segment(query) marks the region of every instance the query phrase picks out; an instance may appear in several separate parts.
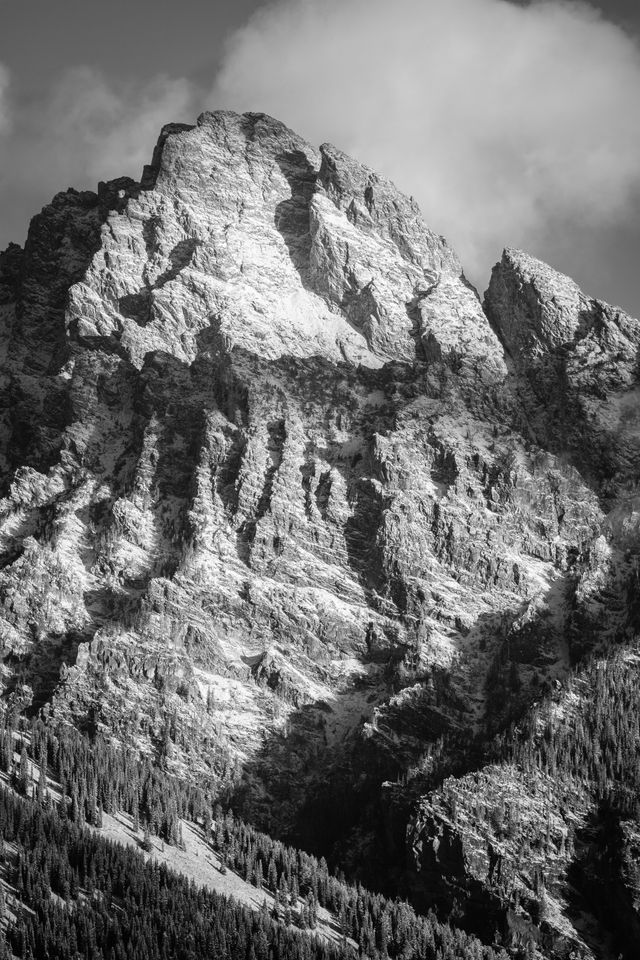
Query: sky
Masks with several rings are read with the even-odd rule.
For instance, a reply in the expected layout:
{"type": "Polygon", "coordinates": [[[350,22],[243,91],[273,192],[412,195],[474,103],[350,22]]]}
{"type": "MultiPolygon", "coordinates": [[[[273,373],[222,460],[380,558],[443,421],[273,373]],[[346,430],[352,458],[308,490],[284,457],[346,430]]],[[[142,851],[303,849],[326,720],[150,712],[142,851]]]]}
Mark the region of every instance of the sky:
{"type": "Polygon", "coordinates": [[[24,243],[29,220],[59,189],[94,188],[98,180],[124,175],[138,177],[164,122],[193,121],[204,108],[265,111],[279,118],[315,144],[329,140],[388,177],[420,203],[428,225],[449,239],[481,293],[504,246],[520,246],[574,277],[587,293],[620,305],[638,317],[640,308],[640,10],[636,0],[393,0],[180,0],[109,0],[0,0],[0,250],[11,240],[24,243]]]}

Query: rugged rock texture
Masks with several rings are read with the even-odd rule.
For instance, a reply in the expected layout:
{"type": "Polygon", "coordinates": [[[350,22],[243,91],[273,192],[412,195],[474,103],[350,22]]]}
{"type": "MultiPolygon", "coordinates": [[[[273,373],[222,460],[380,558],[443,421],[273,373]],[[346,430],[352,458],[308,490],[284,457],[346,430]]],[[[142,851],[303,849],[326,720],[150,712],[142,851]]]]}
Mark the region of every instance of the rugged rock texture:
{"type": "Polygon", "coordinates": [[[585,296],[573,281],[520,251],[506,250],[500,263],[494,269],[485,301],[487,313],[497,330],[515,374],[518,390],[536,442],[567,455],[586,477],[601,484],[604,494],[619,493],[621,485],[636,484],[640,465],[640,389],[638,385],[638,353],[640,346],[640,323],[617,308],[585,296]]]}
{"type": "MultiPolygon", "coordinates": [[[[472,740],[501,729],[567,674],[572,660],[605,640],[624,640],[632,630],[637,508],[630,489],[638,457],[636,357],[640,326],[617,310],[585,298],[570,281],[521,253],[507,252],[493,275],[484,310],[448,244],[425,227],[414,201],[328,144],[316,150],[269,116],[220,112],[201,115],[196,126],[167,126],[139,185],[125,179],[101,186],[97,194],[61,193],[33,222],[24,252],[12,245],[0,260],[2,347],[0,634],[3,648],[3,698],[17,709],[39,709],[93,730],[97,724],[185,776],[209,777],[260,824],[314,846],[351,835],[352,852],[370,830],[362,811],[385,779],[413,775],[436,741],[456,740],[462,765],[472,740]]],[[[438,836],[455,873],[472,870],[472,902],[508,909],[492,890],[491,852],[463,853],[476,827],[460,842],[436,797],[411,843],[425,851],[423,832],[438,836]]],[[[560,907],[556,921],[547,917],[546,950],[583,941],[560,907]]],[[[437,852],[420,869],[446,875],[437,852]]],[[[525,797],[529,788],[514,774],[513,791],[525,797]]]]}

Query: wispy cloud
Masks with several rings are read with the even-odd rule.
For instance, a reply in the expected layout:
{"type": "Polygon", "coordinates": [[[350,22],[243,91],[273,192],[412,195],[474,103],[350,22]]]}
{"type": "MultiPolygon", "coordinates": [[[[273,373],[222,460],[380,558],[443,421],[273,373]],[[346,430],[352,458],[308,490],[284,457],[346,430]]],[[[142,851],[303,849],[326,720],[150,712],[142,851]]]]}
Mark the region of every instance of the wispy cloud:
{"type": "Polygon", "coordinates": [[[88,67],[80,67],[67,72],[56,86],[35,133],[49,145],[56,175],[71,175],[71,184],[79,178],[84,181],[106,176],[138,175],[143,164],[147,162],[162,125],[176,118],[190,119],[192,110],[191,88],[187,80],[156,76],[144,85],[118,84],[108,81],[88,67]]]}
{"type": "Polygon", "coordinates": [[[142,84],[108,79],[90,67],[82,66],[65,71],[44,96],[27,104],[9,101],[3,93],[3,75],[0,71],[0,205],[2,213],[0,248],[10,239],[22,240],[26,229],[25,214],[32,215],[57,192],[68,187],[95,188],[97,180],[126,175],[138,177],[144,163],[149,160],[161,127],[171,120],[192,120],[195,110],[193,90],[188,80],[159,75],[142,84]],[[2,117],[11,117],[11,130],[2,135],[2,117]]]}
{"type": "Polygon", "coordinates": [[[429,223],[452,239],[473,276],[482,282],[503,245],[516,244],[562,257],[579,232],[626,221],[640,190],[640,56],[635,41],[585,3],[544,0],[523,6],[500,0],[286,0],[282,0],[262,10],[233,37],[210,98],[214,105],[265,111],[279,117],[313,141],[330,140],[386,174],[419,200],[429,223]]]}

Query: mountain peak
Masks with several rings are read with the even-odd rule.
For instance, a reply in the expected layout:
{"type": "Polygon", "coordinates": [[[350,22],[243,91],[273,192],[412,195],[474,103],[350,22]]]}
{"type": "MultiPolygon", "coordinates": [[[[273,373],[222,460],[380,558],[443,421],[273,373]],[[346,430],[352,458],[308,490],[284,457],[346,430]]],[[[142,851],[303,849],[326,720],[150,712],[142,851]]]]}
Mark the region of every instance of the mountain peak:
{"type": "MultiPolygon", "coordinates": [[[[139,754],[181,783],[204,782],[244,817],[331,855],[341,847],[352,866],[381,870],[425,907],[435,905],[517,953],[541,943],[552,960],[579,952],[590,959],[566,879],[582,868],[574,855],[603,800],[560,756],[572,741],[548,742],[549,717],[598,718],[578,677],[563,701],[559,692],[582,656],[637,634],[639,429],[638,321],[581,293],[572,281],[519,250],[504,251],[482,305],[449,245],[425,224],[416,204],[385,178],[328,143],[317,149],[271,116],[220,111],[202,114],[195,125],[167,124],[140,183],[123,179],[100,185],[97,192],[59,194],[33,221],[24,251],[13,246],[0,257],[0,316],[4,350],[0,395],[0,637],[4,654],[0,701],[10,713],[38,710],[54,734],[66,722],[91,732],[100,731],[134,767],[139,754]],[[532,736],[519,753],[511,747],[527,714],[532,736]]],[[[616,766],[637,774],[631,740],[620,759],[606,708],[598,714],[612,731],[596,785],[605,790],[616,766]]],[[[377,956],[377,931],[362,949],[377,956]]],[[[38,758],[34,726],[23,730],[38,758]]],[[[390,953],[415,949],[408,941],[390,953]]]]}
{"type": "Polygon", "coordinates": [[[618,308],[586,296],[572,279],[520,250],[506,249],[500,262],[494,267],[483,305],[507,353],[517,383],[521,402],[538,441],[571,457],[588,476],[616,484],[634,478],[640,468],[640,418],[638,414],[638,352],[640,348],[640,322],[618,308]]]}
{"type": "Polygon", "coordinates": [[[517,323],[509,323],[508,310],[504,314],[504,321],[500,329],[503,342],[511,354],[525,350],[539,352],[573,340],[579,328],[581,311],[588,301],[575,282],[557,271],[544,262],[519,249],[506,248],[499,263],[494,269],[487,297],[495,304],[503,296],[510,297],[517,288],[520,300],[526,299],[528,306],[526,316],[519,314],[517,323]]]}
{"type": "Polygon", "coordinates": [[[477,301],[464,282],[459,264],[448,245],[425,226],[417,206],[390,183],[327,143],[317,151],[280,122],[264,114],[202,113],[196,126],[170,125],[164,128],[141,190],[129,197],[126,208],[113,211],[103,229],[101,245],[82,282],[72,290],[68,321],[80,338],[114,338],[138,367],[149,350],[163,349],[186,361],[196,357],[198,336],[211,330],[220,345],[238,346],[267,357],[320,355],[337,362],[377,366],[393,358],[411,361],[423,352],[423,340],[436,341],[445,352],[461,342],[465,353],[487,355],[500,366],[500,350],[477,301]],[[450,312],[452,298],[466,303],[464,311],[450,312]]]}

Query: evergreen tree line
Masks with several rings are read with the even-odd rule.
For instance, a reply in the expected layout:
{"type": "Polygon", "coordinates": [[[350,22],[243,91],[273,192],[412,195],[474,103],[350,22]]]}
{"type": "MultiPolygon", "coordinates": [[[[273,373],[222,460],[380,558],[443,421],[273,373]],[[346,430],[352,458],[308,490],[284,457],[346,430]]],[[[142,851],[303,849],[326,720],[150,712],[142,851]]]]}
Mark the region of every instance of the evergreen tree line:
{"type": "Polygon", "coordinates": [[[22,719],[9,714],[0,726],[0,768],[11,775],[14,785],[23,796],[35,791],[39,800],[45,800],[47,775],[60,784],[62,795],[59,812],[79,825],[100,826],[102,814],[123,812],[131,815],[136,829],[142,826],[169,843],[180,843],[180,819],[195,821],[201,818],[206,807],[211,805],[214,789],[213,780],[200,786],[171,776],[147,757],[141,757],[132,750],[113,745],[99,731],[91,740],[67,724],[52,727],[35,718],[28,727],[22,719]],[[33,766],[39,770],[38,778],[32,775],[33,766]]]}
{"type": "Polygon", "coordinates": [[[564,849],[571,850],[573,882],[589,900],[595,913],[611,932],[620,957],[638,957],[638,891],[640,887],[640,867],[637,854],[637,832],[640,825],[640,712],[638,698],[640,674],[640,648],[637,643],[623,650],[610,650],[607,659],[594,660],[580,669],[552,699],[534,709],[515,727],[497,741],[496,758],[517,764],[535,779],[538,770],[548,774],[553,784],[553,801],[562,814],[564,806],[570,810],[576,794],[581,794],[591,810],[588,827],[576,854],[571,830],[564,849]]]}
{"type": "Polygon", "coordinates": [[[247,881],[259,888],[267,888],[274,894],[276,903],[274,914],[288,922],[295,921],[303,928],[316,928],[318,916],[318,904],[337,916],[341,936],[356,941],[359,956],[401,958],[438,957],[491,958],[501,955],[460,930],[438,921],[434,914],[420,917],[406,901],[392,900],[371,892],[360,885],[348,885],[341,873],[337,876],[330,874],[325,858],[318,859],[261,833],[233,816],[231,810],[224,814],[219,804],[214,811],[215,821],[203,823],[206,837],[211,829],[212,844],[224,865],[228,864],[247,881]]]}
{"type": "MultiPolygon", "coordinates": [[[[2,787],[0,791],[0,858],[15,895],[0,898],[0,912],[6,923],[6,934],[0,934],[0,960],[9,960],[8,947],[17,958],[109,960],[227,960],[351,960],[355,953],[344,937],[336,944],[273,920],[265,903],[260,911],[252,911],[227,898],[210,892],[128,847],[110,841],[61,817],[55,809],[44,810],[36,800],[24,800],[2,787]]],[[[375,958],[397,957],[430,960],[506,960],[506,954],[482,945],[478,940],[437,920],[433,915],[418,918],[407,904],[391,903],[360,888],[349,888],[335,878],[318,880],[318,896],[326,885],[327,903],[341,901],[341,923],[359,936],[360,956],[375,958]]],[[[228,844],[234,835],[249,837],[253,832],[227,814],[223,836],[228,844]]],[[[278,845],[283,867],[293,863],[291,850],[278,845]]],[[[296,864],[305,864],[305,859],[296,852],[296,864]]],[[[267,842],[262,835],[256,835],[256,842],[267,842]]]]}
{"type": "MultiPolygon", "coordinates": [[[[189,953],[173,952],[171,931],[159,945],[156,886],[166,888],[179,880],[163,867],[146,864],[140,853],[111,843],[83,829],[84,824],[101,827],[103,813],[128,812],[136,823],[170,842],[180,842],[181,818],[202,827],[207,841],[218,854],[224,871],[229,867],[254,886],[272,891],[276,902],[272,911],[263,910],[259,929],[236,917],[227,923],[244,928],[249,946],[255,936],[260,941],[241,955],[248,960],[294,956],[343,957],[355,954],[347,938],[356,942],[360,957],[438,960],[494,960],[507,957],[462,931],[438,920],[434,914],[419,916],[407,902],[391,901],[360,886],[347,885],[343,875],[332,875],[324,858],[318,859],[260,833],[214,802],[213,791],[179,781],[147,761],[117,747],[99,734],[91,740],[67,725],[52,729],[39,720],[20,724],[7,720],[0,730],[0,766],[11,775],[14,787],[27,801],[0,795],[0,826],[6,839],[17,843],[20,850],[14,878],[19,900],[36,912],[23,911],[10,929],[11,946],[18,957],[41,956],[42,937],[62,924],[65,932],[48,947],[50,958],[68,956],[60,951],[75,922],[79,954],[94,959],[189,957],[213,948],[207,931],[189,953]],[[326,946],[311,949],[321,907],[336,915],[343,944],[333,955],[326,946]],[[290,953],[280,930],[287,930],[305,945],[299,954],[290,953]],[[62,799],[54,804],[45,785],[47,776],[61,783],[62,799]],[[60,906],[50,899],[52,891],[74,909],[53,923],[60,906]],[[124,924],[130,938],[135,927],[135,943],[118,931],[124,924]]],[[[194,916],[200,917],[202,892],[182,879],[190,893],[180,892],[190,902],[181,906],[183,928],[193,901],[194,916]]],[[[224,958],[242,954],[220,950],[216,933],[215,951],[201,955],[224,958]]],[[[227,900],[213,899],[230,916],[227,900]]],[[[235,931],[227,939],[235,945],[235,931]]]]}
{"type": "Polygon", "coordinates": [[[228,960],[340,960],[347,952],[320,939],[273,922],[266,911],[252,911],[227,898],[208,892],[134,850],[106,840],[58,816],[56,811],[44,811],[37,802],[24,801],[2,788],[0,796],[1,857],[17,896],[0,899],[0,910],[6,920],[6,933],[0,933],[0,959],[8,960],[11,951],[17,958],[61,960],[197,960],[208,958],[228,960]],[[18,851],[14,856],[8,852],[9,844],[18,851]]]}
{"type": "Polygon", "coordinates": [[[614,652],[610,659],[593,661],[572,678],[556,699],[534,710],[519,724],[498,740],[497,757],[519,765],[529,773],[538,769],[557,779],[571,779],[582,787],[597,801],[606,803],[609,809],[640,821],[640,711],[638,707],[639,661],[635,652],[614,652]]]}

